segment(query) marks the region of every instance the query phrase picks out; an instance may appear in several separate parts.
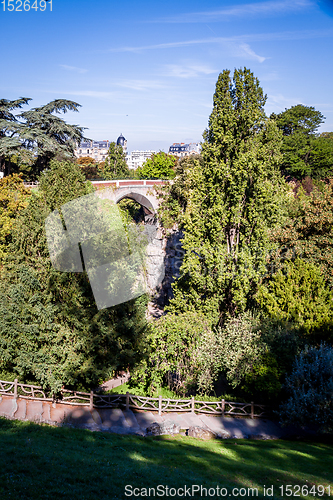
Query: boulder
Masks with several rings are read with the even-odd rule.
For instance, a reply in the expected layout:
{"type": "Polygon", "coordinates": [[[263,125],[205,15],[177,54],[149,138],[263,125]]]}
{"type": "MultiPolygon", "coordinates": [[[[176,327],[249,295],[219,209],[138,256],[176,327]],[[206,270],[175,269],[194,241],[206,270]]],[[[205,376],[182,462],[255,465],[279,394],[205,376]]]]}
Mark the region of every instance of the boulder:
{"type": "Polygon", "coordinates": [[[188,432],[188,436],[189,436],[204,440],[214,439],[217,437],[215,433],[207,429],[197,426],[190,426],[188,432]]]}
{"type": "Polygon", "coordinates": [[[147,435],[155,435],[153,436],[162,435],[170,435],[179,434],[180,430],[180,426],[171,420],[167,420],[160,423],[155,422],[146,428],[147,435]]]}

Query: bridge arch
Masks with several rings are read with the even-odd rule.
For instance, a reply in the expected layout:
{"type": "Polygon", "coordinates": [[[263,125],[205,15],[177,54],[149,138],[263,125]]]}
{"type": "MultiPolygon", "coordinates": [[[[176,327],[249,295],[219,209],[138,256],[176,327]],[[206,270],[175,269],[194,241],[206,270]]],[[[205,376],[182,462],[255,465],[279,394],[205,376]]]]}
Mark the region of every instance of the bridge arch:
{"type": "Polygon", "coordinates": [[[119,197],[116,197],[115,202],[118,203],[122,200],[127,199],[131,199],[135,201],[141,205],[144,209],[146,209],[149,213],[154,214],[156,211],[151,202],[148,198],[141,194],[133,192],[129,192],[131,193],[124,194],[120,194],[119,197]]]}
{"type": "Polygon", "coordinates": [[[158,180],[117,180],[113,181],[91,181],[97,191],[98,195],[99,196],[104,199],[109,199],[118,204],[122,199],[129,198],[138,202],[144,209],[145,213],[154,214],[157,212],[159,205],[159,201],[154,190],[154,185],[162,185],[170,181],[158,180]]]}

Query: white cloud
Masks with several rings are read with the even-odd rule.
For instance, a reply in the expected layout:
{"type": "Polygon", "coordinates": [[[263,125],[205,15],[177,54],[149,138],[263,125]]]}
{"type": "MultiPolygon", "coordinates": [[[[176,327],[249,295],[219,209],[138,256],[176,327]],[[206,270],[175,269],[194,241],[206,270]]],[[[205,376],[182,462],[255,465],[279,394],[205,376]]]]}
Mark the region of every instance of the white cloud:
{"type": "Polygon", "coordinates": [[[262,41],[287,40],[297,40],[317,38],[328,37],[333,37],[333,29],[327,30],[306,30],[264,33],[248,34],[231,37],[214,37],[208,38],[165,43],[142,46],[131,47],[129,46],[108,49],[107,52],[141,52],[146,50],[167,49],[190,46],[208,44],[223,44],[233,42],[237,43],[242,43],[262,41]]]}
{"type": "Polygon", "coordinates": [[[83,74],[87,72],[88,70],[86,69],[73,66],[66,65],[62,64],[59,65],[59,66],[66,70],[74,72],[81,74],[83,74]]]}
{"type": "Polygon", "coordinates": [[[219,72],[218,71],[205,65],[187,64],[182,65],[176,64],[169,64],[165,66],[165,71],[163,74],[166,76],[171,76],[179,78],[192,78],[197,77],[201,75],[208,75],[219,72]]]}
{"type": "Polygon", "coordinates": [[[286,12],[303,10],[316,5],[312,0],[285,0],[279,1],[271,0],[271,1],[242,4],[214,11],[208,11],[189,13],[179,13],[179,15],[158,19],[152,22],[177,23],[186,23],[209,22],[220,21],[226,18],[234,17],[253,16],[271,15],[282,14],[286,12]]]}
{"type": "Polygon", "coordinates": [[[283,110],[297,104],[304,104],[301,98],[297,97],[293,98],[287,97],[281,94],[277,94],[275,95],[269,94],[269,95],[266,106],[270,108],[274,108],[275,110],[279,107],[279,110],[283,110]]]}
{"type": "Polygon", "coordinates": [[[252,59],[259,61],[260,63],[264,62],[267,58],[262,56],[257,55],[250,47],[248,44],[244,43],[239,45],[239,49],[241,50],[241,54],[239,55],[245,55],[252,59]]]}

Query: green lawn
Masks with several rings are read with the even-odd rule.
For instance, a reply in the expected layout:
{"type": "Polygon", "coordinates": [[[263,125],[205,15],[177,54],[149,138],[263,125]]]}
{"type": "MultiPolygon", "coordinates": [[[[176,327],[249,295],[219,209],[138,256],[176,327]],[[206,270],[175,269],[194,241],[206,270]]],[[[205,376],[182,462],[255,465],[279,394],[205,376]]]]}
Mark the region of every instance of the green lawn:
{"type": "MultiPolygon", "coordinates": [[[[246,493],[248,488],[258,488],[258,498],[288,498],[280,495],[280,486],[292,485],[291,493],[298,493],[296,485],[308,485],[309,491],[312,485],[330,487],[333,498],[333,444],[292,441],[217,440],[204,442],[187,437],[154,437],[124,436],[76,429],[41,426],[25,422],[7,420],[0,418],[0,500],[49,499],[93,500],[107,499],[145,498],[145,489],[136,496],[125,496],[125,486],[130,484],[134,488],[155,488],[156,498],[205,498],[205,493],[182,497],[182,490],[174,496],[175,490],[170,490],[171,496],[166,496],[166,486],[176,489],[200,484],[205,488],[228,488],[219,491],[220,497],[207,490],[207,498],[222,498],[221,493],[233,496],[232,488],[247,488],[238,491],[238,497],[253,498],[251,493],[246,493]],[[264,486],[274,486],[274,496],[264,496],[264,486]],[[163,486],[158,497],[157,485],[163,486]]],[[[321,497],[316,489],[316,497],[329,498],[327,492],[321,497]]],[[[300,494],[299,498],[314,498],[300,494]]],[[[127,492],[132,493],[132,489],[128,487],[127,492]]]]}

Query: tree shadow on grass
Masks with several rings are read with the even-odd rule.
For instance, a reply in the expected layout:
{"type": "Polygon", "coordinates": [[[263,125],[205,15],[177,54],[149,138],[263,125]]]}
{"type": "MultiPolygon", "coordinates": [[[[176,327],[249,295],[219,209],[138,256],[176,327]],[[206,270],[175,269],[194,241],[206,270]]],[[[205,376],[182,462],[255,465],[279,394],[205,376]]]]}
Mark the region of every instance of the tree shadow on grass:
{"type": "MultiPolygon", "coordinates": [[[[172,488],[173,498],[182,498],[182,489],[177,493],[177,489],[197,485],[207,488],[207,498],[219,498],[216,487],[227,488],[227,496],[235,496],[264,498],[264,486],[274,488],[274,498],[281,498],[281,486],[292,485],[322,485],[333,488],[332,458],[333,454],[333,444],[292,441],[215,440],[204,442],[186,437],[155,437],[126,436],[76,429],[60,428],[23,422],[0,419],[0,439],[3,447],[0,456],[0,498],[41,499],[66,499],[77,500],[139,498],[147,496],[142,488],[154,488],[156,498],[158,485],[166,498],[166,487],[172,488]]],[[[196,493],[190,498],[205,498],[205,490],[196,493]]],[[[320,498],[329,498],[327,494],[320,498]]]]}

